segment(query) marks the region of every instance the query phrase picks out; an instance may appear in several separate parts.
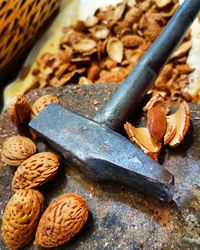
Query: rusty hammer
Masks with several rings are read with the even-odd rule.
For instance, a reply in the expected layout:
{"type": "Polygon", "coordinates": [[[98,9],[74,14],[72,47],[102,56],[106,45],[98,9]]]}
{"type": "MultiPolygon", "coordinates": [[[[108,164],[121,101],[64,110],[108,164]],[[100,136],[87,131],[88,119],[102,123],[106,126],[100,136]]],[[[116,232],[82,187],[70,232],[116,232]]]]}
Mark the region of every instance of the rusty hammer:
{"type": "Polygon", "coordinates": [[[52,147],[63,155],[63,157],[71,161],[82,173],[91,178],[97,180],[110,180],[119,182],[123,184],[128,185],[145,194],[167,202],[172,201],[174,190],[174,176],[170,173],[162,166],[149,157],[134,145],[127,139],[115,131],[121,128],[123,124],[137,107],[144,97],[162,68],[169,58],[171,54],[179,43],[187,30],[200,10],[200,0],[185,0],[170,21],[167,26],[148,51],[141,59],[137,65],[124,82],[113,95],[103,109],[95,116],[93,120],[87,119],[77,114],[58,105],[50,104],[37,115],[29,124],[42,138],[47,140],[52,147]]]}

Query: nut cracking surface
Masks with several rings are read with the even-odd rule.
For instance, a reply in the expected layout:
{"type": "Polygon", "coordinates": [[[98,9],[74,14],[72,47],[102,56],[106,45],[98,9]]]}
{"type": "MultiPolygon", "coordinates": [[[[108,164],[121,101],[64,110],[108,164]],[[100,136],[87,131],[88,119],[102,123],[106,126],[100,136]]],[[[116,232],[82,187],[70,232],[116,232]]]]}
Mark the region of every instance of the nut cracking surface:
{"type": "MultiPolygon", "coordinates": [[[[52,180],[40,189],[44,195],[48,205],[54,199],[60,195],[65,193],[74,192],[84,197],[90,210],[89,219],[79,234],[68,243],[55,249],[138,249],[199,249],[200,243],[200,175],[200,161],[199,157],[200,147],[200,107],[196,105],[190,105],[191,111],[191,127],[187,135],[182,143],[178,148],[174,149],[167,148],[161,155],[161,162],[175,175],[177,184],[174,200],[170,205],[153,200],[139,194],[127,187],[118,184],[104,183],[99,184],[93,183],[83,177],[72,167],[63,162],[59,172],[52,180]]],[[[89,117],[93,117],[99,107],[103,105],[118,85],[106,84],[108,85],[73,86],[69,86],[57,89],[50,88],[37,90],[32,92],[27,96],[32,103],[40,96],[46,94],[51,94],[59,96],[60,104],[77,112],[89,117]]],[[[0,161],[0,191],[1,195],[0,210],[1,218],[7,202],[12,195],[11,182],[14,172],[12,168],[6,167],[0,161]]],[[[0,120],[0,149],[6,137],[18,133],[4,112],[0,120]]],[[[25,249],[35,250],[40,248],[30,244],[25,249]]],[[[0,242],[0,249],[6,249],[2,242],[0,242]]]]}

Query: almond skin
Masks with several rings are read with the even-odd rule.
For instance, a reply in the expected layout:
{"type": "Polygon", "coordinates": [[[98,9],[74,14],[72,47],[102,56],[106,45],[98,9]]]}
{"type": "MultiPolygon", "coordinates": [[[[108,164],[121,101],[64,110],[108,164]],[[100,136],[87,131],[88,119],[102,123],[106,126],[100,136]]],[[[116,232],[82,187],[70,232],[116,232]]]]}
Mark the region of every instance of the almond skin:
{"type": "Polygon", "coordinates": [[[36,151],[36,147],[33,141],[27,137],[23,136],[16,135],[14,136],[8,137],[5,141],[3,145],[2,152],[2,160],[7,164],[13,166],[18,166],[24,161],[34,154],[36,151]]]}
{"type": "Polygon", "coordinates": [[[59,246],[69,241],[72,237],[78,233],[85,223],[88,217],[88,208],[83,198],[75,194],[64,194],[52,202],[47,208],[42,216],[37,229],[34,244],[47,248],[51,248],[59,246]]]}
{"type": "Polygon", "coordinates": [[[59,166],[60,162],[60,158],[55,153],[51,152],[42,152],[34,155],[22,163],[18,168],[14,175],[12,182],[12,187],[14,191],[21,189],[29,189],[38,187],[45,183],[49,180],[57,173],[59,166]]]}
{"type": "Polygon", "coordinates": [[[18,190],[12,197],[8,203],[3,214],[1,230],[2,236],[4,243],[10,248],[8,249],[16,250],[26,245],[33,239],[36,228],[40,218],[45,208],[45,204],[43,195],[39,191],[33,190],[18,190]]]}
{"type": "Polygon", "coordinates": [[[150,134],[156,142],[157,141],[161,141],[164,136],[166,131],[167,125],[167,121],[166,114],[165,110],[156,105],[149,109],[147,113],[147,126],[149,130],[150,134]]]}

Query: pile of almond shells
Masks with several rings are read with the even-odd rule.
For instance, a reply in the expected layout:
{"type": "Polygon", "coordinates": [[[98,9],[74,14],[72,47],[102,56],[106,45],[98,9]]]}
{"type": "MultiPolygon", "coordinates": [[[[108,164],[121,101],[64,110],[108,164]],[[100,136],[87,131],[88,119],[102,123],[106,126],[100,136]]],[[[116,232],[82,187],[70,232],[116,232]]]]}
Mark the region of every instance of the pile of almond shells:
{"type": "MultiPolygon", "coordinates": [[[[47,248],[57,247],[68,241],[79,232],[87,220],[88,216],[88,208],[84,199],[79,195],[71,193],[63,195],[57,198],[45,209],[45,199],[40,191],[36,190],[41,186],[53,178],[60,168],[60,158],[56,153],[48,151],[41,152],[37,152],[37,148],[33,140],[37,135],[30,130],[30,134],[31,139],[23,135],[14,135],[5,139],[2,149],[2,160],[8,165],[17,168],[12,179],[12,190],[15,192],[7,204],[2,219],[1,233],[4,242],[10,249],[15,250],[22,248],[35,238],[34,243],[39,246],[47,248]]],[[[8,114],[13,122],[19,129],[26,125],[28,121],[38,114],[42,109],[50,103],[58,103],[58,97],[50,95],[46,95],[39,98],[36,102],[31,105],[28,101],[25,96],[20,96],[15,99],[8,109],[8,114]]]]}
{"type": "MultiPolygon", "coordinates": [[[[59,87],[71,83],[87,84],[96,83],[119,83],[123,82],[140,58],[151,45],[161,32],[178,7],[178,0],[125,0],[116,6],[110,6],[104,9],[98,9],[95,14],[84,21],[78,21],[75,25],[63,28],[63,36],[60,40],[59,49],[58,53],[44,53],[37,61],[37,66],[31,71],[34,77],[31,88],[41,88],[47,86],[59,87]]],[[[189,51],[191,47],[190,32],[188,32],[183,41],[171,57],[169,61],[155,82],[154,86],[150,92],[154,94],[161,93],[165,98],[177,103],[184,99],[190,102],[192,98],[186,90],[188,83],[188,75],[193,71],[186,62],[189,51]]]]}

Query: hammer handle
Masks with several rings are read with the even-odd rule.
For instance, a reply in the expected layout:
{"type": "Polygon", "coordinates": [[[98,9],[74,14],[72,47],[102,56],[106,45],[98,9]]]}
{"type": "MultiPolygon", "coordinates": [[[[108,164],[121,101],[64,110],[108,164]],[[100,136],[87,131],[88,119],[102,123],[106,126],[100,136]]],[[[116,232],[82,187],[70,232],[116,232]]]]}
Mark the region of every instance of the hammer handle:
{"type": "Polygon", "coordinates": [[[175,49],[178,45],[189,27],[192,23],[197,15],[200,9],[200,0],[185,0],[183,4],[179,8],[166,27],[153,44],[150,48],[144,55],[132,71],[124,82],[112,96],[108,102],[104,107],[94,118],[94,120],[114,130],[118,130],[122,127],[124,123],[136,109],[143,99],[147,92],[150,88],[161,70],[168,60],[170,56],[175,49]]]}

